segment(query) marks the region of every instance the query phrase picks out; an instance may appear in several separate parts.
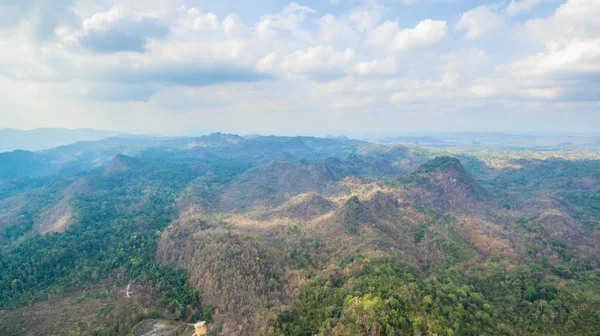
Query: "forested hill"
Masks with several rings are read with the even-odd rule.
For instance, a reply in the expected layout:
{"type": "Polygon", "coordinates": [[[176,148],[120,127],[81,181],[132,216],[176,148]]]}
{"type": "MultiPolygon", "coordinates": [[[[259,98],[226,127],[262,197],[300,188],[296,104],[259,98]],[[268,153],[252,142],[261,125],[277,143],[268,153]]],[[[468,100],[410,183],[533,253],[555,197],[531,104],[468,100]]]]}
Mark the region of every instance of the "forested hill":
{"type": "Polygon", "coordinates": [[[62,334],[127,335],[141,319],[171,320],[186,334],[184,322],[207,321],[211,334],[236,335],[482,335],[595,335],[600,328],[600,168],[600,163],[589,156],[546,159],[532,158],[530,153],[462,154],[459,159],[425,149],[381,145],[343,138],[237,136],[226,134],[214,134],[197,138],[115,138],[79,143],[37,152],[17,151],[0,155],[0,333],[10,335],[41,333],[62,334]],[[44,321],[42,328],[30,320],[44,321]]]}

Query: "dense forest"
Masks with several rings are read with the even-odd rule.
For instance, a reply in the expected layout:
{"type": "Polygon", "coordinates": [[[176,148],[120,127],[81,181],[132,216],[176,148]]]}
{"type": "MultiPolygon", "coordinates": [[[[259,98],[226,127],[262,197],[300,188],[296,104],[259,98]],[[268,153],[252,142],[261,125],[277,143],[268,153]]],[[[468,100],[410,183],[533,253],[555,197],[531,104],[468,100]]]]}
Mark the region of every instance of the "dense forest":
{"type": "Polygon", "coordinates": [[[343,138],[268,137],[215,134],[199,138],[149,139],[111,139],[76,144],[38,152],[15,151],[0,154],[0,331],[8,336],[41,332],[25,318],[43,318],[46,303],[62,308],[61,302],[76,302],[80,312],[57,311],[61,318],[44,327],[64,334],[127,335],[142,320],[173,321],[185,335],[185,324],[206,320],[213,335],[600,335],[600,162],[595,153],[564,153],[540,158],[528,151],[460,152],[382,145],[343,138]]]}

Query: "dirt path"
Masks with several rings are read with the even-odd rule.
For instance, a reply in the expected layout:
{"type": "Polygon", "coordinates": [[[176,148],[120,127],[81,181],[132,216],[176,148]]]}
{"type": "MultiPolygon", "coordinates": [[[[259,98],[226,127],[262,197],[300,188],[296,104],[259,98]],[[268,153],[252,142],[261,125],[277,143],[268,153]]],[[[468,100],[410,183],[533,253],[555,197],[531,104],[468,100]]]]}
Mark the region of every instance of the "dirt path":
{"type": "Polygon", "coordinates": [[[126,294],[127,298],[131,298],[130,294],[133,292],[130,292],[131,282],[130,282],[127,287],[126,290],[126,294]]]}

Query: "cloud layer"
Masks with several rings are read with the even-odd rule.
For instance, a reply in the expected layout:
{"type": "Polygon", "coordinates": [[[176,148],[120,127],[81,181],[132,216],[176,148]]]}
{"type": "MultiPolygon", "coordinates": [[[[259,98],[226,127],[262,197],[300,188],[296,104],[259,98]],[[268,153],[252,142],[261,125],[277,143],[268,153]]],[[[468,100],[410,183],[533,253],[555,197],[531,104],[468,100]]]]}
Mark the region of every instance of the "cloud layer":
{"type": "Polygon", "coordinates": [[[426,1],[383,2],[375,1],[331,1],[317,7],[276,1],[278,6],[256,3],[252,9],[245,3],[231,2],[237,13],[199,1],[159,0],[59,0],[50,5],[42,0],[7,1],[0,4],[0,112],[1,125],[24,128],[52,126],[114,128],[131,131],[166,133],[200,130],[279,133],[351,133],[459,130],[597,131],[600,119],[600,2],[596,0],[568,0],[560,4],[534,0],[514,0],[509,3],[487,2],[465,10],[464,2],[443,4],[443,10],[423,16],[426,1]],[[514,124],[510,115],[522,117],[523,124],[514,124]],[[548,15],[537,15],[539,7],[548,15]]]}
{"type": "Polygon", "coordinates": [[[100,53],[131,52],[145,52],[147,48],[147,43],[152,39],[161,39],[166,37],[169,33],[169,27],[165,25],[153,18],[143,18],[139,20],[123,19],[111,22],[105,27],[101,28],[90,28],[84,35],[79,38],[79,42],[80,46],[93,52],[100,53]]]}

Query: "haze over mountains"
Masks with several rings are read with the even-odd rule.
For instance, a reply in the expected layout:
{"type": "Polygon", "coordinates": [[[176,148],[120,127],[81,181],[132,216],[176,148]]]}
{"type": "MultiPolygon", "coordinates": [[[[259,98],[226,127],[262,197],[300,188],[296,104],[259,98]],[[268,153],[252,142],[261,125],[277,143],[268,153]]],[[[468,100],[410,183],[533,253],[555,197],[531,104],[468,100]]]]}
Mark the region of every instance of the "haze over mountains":
{"type": "Polygon", "coordinates": [[[596,150],[600,148],[600,135],[596,134],[572,134],[551,133],[541,134],[486,132],[449,132],[445,133],[434,133],[397,136],[377,137],[373,138],[373,141],[385,144],[417,145],[425,147],[430,147],[444,149],[461,150],[506,149],[518,150],[523,149],[545,150],[560,149],[594,149],[596,150]]]}
{"type": "Polygon", "coordinates": [[[0,152],[10,151],[20,149],[20,150],[37,151],[70,144],[80,141],[92,141],[101,140],[110,137],[127,135],[123,132],[108,131],[89,129],[74,129],[54,128],[36,129],[24,131],[16,129],[4,128],[0,130],[0,152]]]}
{"type": "MultiPolygon", "coordinates": [[[[588,134],[577,134],[571,135],[555,133],[551,134],[503,133],[495,132],[444,132],[442,133],[413,133],[406,135],[399,134],[394,136],[372,136],[366,135],[358,137],[366,140],[384,144],[399,144],[409,146],[422,146],[426,147],[473,150],[489,148],[502,149],[574,149],[578,148],[585,149],[600,149],[600,135],[588,134]]],[[[88,129],[73,129],[55,128],[26,130],[8,129],[0,129],[0,152],[17,150],[38,151],[82,141],[95,141],[113,137],[139,138],[145,135],[132,135],[125,132],[88,129]]],[[[181,135],[182,139],[192,137],[188,135],[181,135]]],[[[158,134],[148,137],[160,137],[158,134]]]]}

